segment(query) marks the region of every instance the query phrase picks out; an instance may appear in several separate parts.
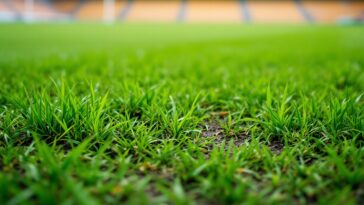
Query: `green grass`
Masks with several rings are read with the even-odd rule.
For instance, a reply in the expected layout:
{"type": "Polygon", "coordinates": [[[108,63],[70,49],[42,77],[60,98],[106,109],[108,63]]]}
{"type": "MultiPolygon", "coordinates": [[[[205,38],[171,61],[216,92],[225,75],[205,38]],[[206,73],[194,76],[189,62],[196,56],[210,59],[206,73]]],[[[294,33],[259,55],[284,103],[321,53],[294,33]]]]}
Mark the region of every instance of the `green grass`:
{"type": "Polygon", "coordinates": [[[14,24],[2,24],[0,31],[0,204],[9,204],[242,204],[364,204],[364,27],[256,25],[154,25],[126,24],[110,26],[95,24],[36,24],[32,25],[14,24]]]}

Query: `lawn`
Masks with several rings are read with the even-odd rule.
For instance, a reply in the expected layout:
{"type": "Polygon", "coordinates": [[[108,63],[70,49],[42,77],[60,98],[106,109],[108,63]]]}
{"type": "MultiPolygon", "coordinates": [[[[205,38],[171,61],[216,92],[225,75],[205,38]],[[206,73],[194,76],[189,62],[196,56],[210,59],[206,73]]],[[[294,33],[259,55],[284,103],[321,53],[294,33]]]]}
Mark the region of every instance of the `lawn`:
{"type": "Polygon", "coordinates": [[[105,24],[0,24],[0,204],[253,204],[364,204],[364,28],[359,26],[277,25],[128,24],[108,25],[105,24]]]}

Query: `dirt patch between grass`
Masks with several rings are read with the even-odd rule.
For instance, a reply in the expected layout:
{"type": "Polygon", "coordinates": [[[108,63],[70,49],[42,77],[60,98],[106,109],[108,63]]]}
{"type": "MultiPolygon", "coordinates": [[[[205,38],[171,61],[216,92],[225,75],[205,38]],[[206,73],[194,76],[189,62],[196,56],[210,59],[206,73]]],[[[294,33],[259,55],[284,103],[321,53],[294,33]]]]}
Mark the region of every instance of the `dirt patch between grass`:
{"type": "Polygon", "coordinates": [[[213,138],[213,143],[208,143],[210,144],[206,147],[208,148],[208,152],[210,152],[213,148],[215,146],[219,147],[225,140],[225,144],[224,151],[228,150],[229,144],[231,139],[236,147],[240,147],[245,141],[249,139],[249,137],[248,132],[238,133],[226,133],[226,131],[222,128],[217,120],[209,120],[211,121],[206,121],[204,125],[202,130],[201,135],[204,138],[213,138]]]}
{"type": "Polygon", "coordinates": [[[272,141],[272,143],[271,141],[269,145],[268,143],[268,146],[273,154],[278,155],[282,152],[284,148],[284,144],[282,142],[278,141],[272,141]]]}
{"type": "MultiPolygon", "coordinates": [[[[245,142],[250,140],[250,136],[248,131],[247,131],[236,133],[233,132],[227,133],[224,129],[219,123],[220,122],[216,119],[212,119],[214,120],[205,121],[204,125],[202,127],[201,137],[208,139],[212,139],[212,143],[207,144],[207,153],[211,152],[214,146],[220,147],[223,142],[225,141],[225,145],[224,150],[228,150],[229,144],[232,139],[233,143],[236,147],[240,147],[245,142]]],[[[271,141],[267,146],[271,151],[273,154],[278,155],[282,152],[284,148],[284,144],[282,142],[275,140],[276,141],[271,141]]]]}

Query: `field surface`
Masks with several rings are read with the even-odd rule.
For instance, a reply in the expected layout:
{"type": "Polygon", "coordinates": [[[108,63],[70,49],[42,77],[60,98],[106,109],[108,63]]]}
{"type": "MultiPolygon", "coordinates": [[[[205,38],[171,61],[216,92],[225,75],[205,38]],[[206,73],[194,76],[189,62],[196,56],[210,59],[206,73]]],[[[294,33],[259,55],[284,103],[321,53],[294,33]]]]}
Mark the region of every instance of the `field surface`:
{"type": "Polygon", "coordinates": [[[364,27],[253,25],[157,25],[125,24],[110,26],[95,24],[35,24],[31,25],[7,24],[0,27],[0,204],[258,204],[364,204],[364,89],[364,27]]]}

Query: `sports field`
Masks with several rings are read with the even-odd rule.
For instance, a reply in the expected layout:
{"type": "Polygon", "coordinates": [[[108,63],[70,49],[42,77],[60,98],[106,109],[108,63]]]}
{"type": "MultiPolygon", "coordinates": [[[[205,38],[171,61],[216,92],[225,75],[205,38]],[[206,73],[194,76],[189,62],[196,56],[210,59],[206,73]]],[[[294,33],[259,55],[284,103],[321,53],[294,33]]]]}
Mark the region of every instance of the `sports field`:
{"type": "Polygon", "coordinates": [[[364,28],[359,26],[280,25],[132,24],[107,25],[105,24],[0,24],[0,204],[256,204],[364,204],[364,28]]]}

